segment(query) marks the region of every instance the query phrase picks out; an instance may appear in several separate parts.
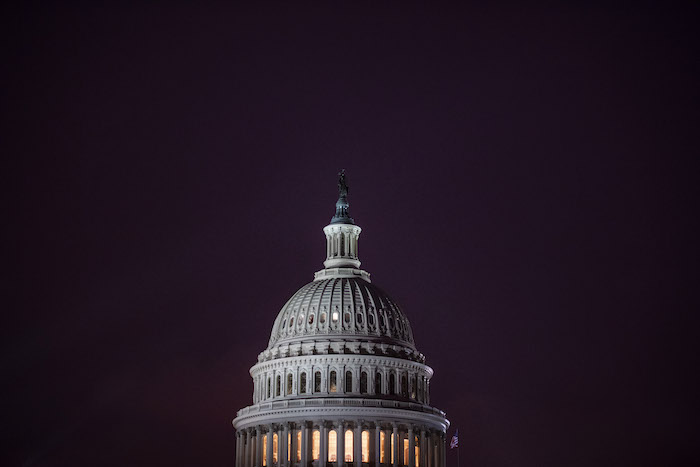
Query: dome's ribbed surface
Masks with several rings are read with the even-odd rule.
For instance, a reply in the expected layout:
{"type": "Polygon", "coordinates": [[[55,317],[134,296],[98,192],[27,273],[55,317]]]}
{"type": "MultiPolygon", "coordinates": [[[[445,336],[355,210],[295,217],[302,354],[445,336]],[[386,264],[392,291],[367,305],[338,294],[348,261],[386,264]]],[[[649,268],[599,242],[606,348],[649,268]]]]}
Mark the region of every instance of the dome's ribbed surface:
{"type": "Polygon", "coordinates": [[[324,338],[339,337],[382,342],[401,345],[415,349],[412,332],[408,321],[396,303],[383,291],[364,279],[335,277],[311,282],[297,291],[283,307],[274,323],[268,348],[281,344],[324,338]]]}

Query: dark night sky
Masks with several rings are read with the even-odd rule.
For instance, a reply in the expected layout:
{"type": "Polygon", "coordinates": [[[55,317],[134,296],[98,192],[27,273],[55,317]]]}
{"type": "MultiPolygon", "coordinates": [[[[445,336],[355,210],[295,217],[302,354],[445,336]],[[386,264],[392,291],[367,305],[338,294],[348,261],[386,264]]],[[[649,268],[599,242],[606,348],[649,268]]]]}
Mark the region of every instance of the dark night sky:
{"type": "Polygon", "coordinates": [[[322,267],[326,247],[321,229],[333,216],[338,168],[347,168],[352,216],[364,228],[359,247],[364,270],[405,309],[419,347],[434,370],[432,400],[461,432],[461,466],[661,466],[698,464],[697,300],[697,205],[692,196],[698,178],[692,163],[698,154],[698,9],[682,4],[634,2],[627,6],[472,7],[456,8],[359,2],[332,7],[140,6],[41,7],[20,2],[2,13],[2,142],[4,186],[13,188],[5,203],[6,297],[0,330],[3,415],[0,463],[5,466],[233,466],[235,411],[251,402],[252,384],[247,371],[266,344],[274,318],[288,297],[322,267]]]}

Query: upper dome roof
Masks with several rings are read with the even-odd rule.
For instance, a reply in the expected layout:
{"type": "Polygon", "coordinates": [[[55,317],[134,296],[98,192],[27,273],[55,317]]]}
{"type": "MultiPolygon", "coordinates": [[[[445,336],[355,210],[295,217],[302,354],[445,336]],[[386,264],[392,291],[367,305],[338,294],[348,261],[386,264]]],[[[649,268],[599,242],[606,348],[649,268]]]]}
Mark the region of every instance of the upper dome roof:
{"type": "MultiPolygon", "coordinates": [[[[299,289],[282,308],[274,323],[269,343],[268,349],[281,344],[313,340],[338,338],[343,340],[367,341],[397,345],[415,350],[412,332],[408,321],[396,303],[383,291],[372,284],[364,277],[350,277],[343,275],[342,270],[335,274],[317,275],[317,279],[299,289]]],[[[330,273],[335,271],[326,269],[330,273]]]]}

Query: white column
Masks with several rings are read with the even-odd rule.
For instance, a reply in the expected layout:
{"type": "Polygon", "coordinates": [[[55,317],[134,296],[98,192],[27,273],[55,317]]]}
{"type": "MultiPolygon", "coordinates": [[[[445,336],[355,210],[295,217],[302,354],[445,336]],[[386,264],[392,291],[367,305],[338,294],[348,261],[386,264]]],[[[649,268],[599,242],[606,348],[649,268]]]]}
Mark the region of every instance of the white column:
{"type": "Polygon", "coordinates": [[[307,467],[309,462],[309,448],[308,450],[309,442],[309,429],[306,421],[303,421],[302,436],[301,444],[302,442],[301,453],[301,464],[303,467],[307,467]]]}
{"type": "Polygon", "coordinates": [[[355,467],[361,467],[362,442],[362,425],[360,421],[355,424],[353,440],[354,446],[353,452],[354,462],[355,467]]]}
{"type": "Polygon", "coordinates": [[[319,463],[319,466],[325,466],[328,460],[328,430],[327,423],[322,420],[319,427],[320,435],[319,463]]]}
{"type": "Polygon", "coordinates": [[[337,425],[338,426],[337,430],[338,434],[337,439],[338,463],[338,467],[342,466],[344,463],[344,456],[345,450],[344,446],[345,436],[344,421],[339,421],[337,425]]]}
{"type": "Polygon", "coordinates": [[[373,441],[370,446],[370,462],[374,461],[375,467],[380,467],[381,454],[380,450],[381,446],[380,441],[380,427],[378,423],[375,423],[371,437],[373,441]]]}
{"type": "Polygon", "coordinates": [[[273,454],[272,449],[273,451],[273,426],[270,424],[268,427],[266,443],[266,454],[265,459],[267,467],[271,467],[272,465],[273,454]]]}

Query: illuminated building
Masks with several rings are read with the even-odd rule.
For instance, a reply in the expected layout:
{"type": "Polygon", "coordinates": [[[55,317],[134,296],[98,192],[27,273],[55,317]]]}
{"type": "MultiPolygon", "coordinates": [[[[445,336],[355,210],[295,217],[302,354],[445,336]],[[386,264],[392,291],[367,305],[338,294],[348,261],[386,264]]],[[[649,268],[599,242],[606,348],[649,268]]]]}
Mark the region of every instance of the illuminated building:
{"type": "Polygon", "coordinates": [[[325,268],[315,273],[314,280],[297,291],[282,308],[275,320],[267,349],[259,354],[258,361],[250,370],[253,381],[253,405],[241,409],[233,421],[236,432],[236,467],[341,466],[375,466],[445,467],[445,433],[449,423],[443,412],[429,405],[429,382],[433,372],[425,363],[425,357],[415,347],[410,324],[396,303],[383,291],[371,283],[369,272],[359,269],[358,240],[361,230],[349,215],[345,179],[341,172],[335,215],[324,229],[327,242],[325,268]]]}

